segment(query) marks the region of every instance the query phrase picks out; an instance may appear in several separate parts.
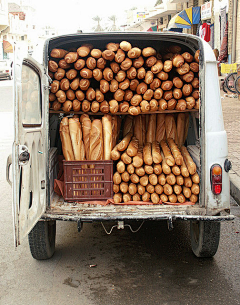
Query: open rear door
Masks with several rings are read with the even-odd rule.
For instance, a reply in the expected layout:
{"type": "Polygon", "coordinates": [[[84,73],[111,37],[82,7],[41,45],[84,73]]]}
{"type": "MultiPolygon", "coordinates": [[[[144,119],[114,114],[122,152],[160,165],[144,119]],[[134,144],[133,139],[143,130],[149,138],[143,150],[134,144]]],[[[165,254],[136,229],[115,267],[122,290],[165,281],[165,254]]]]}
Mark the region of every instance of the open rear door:
{"type": "Polygon", "coordinates": [[[48,94],[44,94],[48,88],[48,80],[43,67],[30,56],[23,59],[15,58],[14,97],[14,116],[15,124],[13,150],[13,206],[15,237],[15,245],[18,246],[38,221],[46,209],[46,169],[47,151],[46,153],[47,142],[46,138],[47,134],[45,121],[46,111],[46,106],[48,106],[48,94]]]}

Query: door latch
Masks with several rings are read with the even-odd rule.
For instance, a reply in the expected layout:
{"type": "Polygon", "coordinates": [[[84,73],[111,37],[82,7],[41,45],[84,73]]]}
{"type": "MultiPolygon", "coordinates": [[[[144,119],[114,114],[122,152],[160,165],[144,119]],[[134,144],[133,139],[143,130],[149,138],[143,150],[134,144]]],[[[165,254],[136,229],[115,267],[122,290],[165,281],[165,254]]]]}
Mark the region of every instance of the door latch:
{"type": "Polygon", "coordinates": [[[19,148],[19,165],[21,165],[22,166],[27,164],[30,158],[30,154],[27,147],[24,145],[20,145],[19,148]]]}

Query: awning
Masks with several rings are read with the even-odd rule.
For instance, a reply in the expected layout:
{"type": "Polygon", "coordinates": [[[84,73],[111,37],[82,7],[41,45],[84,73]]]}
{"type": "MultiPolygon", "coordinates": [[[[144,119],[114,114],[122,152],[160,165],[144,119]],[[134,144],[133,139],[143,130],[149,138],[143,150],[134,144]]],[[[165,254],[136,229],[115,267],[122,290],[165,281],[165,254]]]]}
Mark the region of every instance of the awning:
{"type": "Polygon", "coordinates": [[[191,25],[194,24],[198,24],[200,21],[200,7],[190,7],[192,8],[188,8],[175,15],[170,21],[168,25],[168,29],[175,28],[191,28],[191,25]]]}
{"type": "Polygon", "coordinates": [[[13,48],[10,42],[5,40],[3,40],[3,49],[5,53],[13,53],[13,48]]]}
{"type": "Polygon", "coordinates": [[[157,26],[152,26],[154,27],[150,27],[147,31],[151,32],[152,31],[156,32],[155,31],[157,32],[158,28],[157,26]]]}

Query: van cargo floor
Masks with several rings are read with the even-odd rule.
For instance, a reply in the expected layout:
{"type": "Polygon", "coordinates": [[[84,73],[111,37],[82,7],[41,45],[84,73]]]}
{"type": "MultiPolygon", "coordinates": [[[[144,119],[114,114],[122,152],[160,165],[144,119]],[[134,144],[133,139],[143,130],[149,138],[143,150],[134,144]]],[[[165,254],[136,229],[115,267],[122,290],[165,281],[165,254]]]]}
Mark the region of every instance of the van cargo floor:
{"type": "Polygon", "coordinates": [[[88,221],[97,221],[120,220],[128,219],[143,220],[156,220],[173,218],[171,219],[194,220],[230,220],[234,217],[225,213],[225,216],[214,216],[224,211],[220,209],[207,210],[203,207],[201,207],[197,204],[193,205],[171,206],[173,205],[118,205],[110,204],[105,206],[99,205],[94,205],[90,203],[72,203],[64,202],[64,199],[55,194],[53,195],[51,202],[51,207],[47,209],[42,218],[47,219],[66,220],[79,221],[77,220],[88,221]]]}

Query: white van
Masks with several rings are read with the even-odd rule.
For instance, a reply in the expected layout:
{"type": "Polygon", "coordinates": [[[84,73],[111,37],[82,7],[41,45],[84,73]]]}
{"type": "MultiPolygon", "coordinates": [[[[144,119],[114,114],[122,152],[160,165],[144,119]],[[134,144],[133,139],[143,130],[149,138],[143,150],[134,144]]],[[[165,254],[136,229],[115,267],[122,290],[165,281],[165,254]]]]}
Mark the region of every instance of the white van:
{"type": "Polygon", "coordinates": [[[192,249],[196,257],[212,257],[216,252],[218,247],[220,234],[220,222],[235,219],[230,213],[230,200],[229,171],[232,165],[228,160],[227,136],[224,126],[218,79],[217,63],[211,47],[205,42],[196,36],[171,33],[95,33],[91,34],[75,34],[51,38],[46,41],[43,50],[43,58],[42,63],[36,61],[33,57],[19,58],[16,51],[14,80],[15,92],[14,113],[15,131],[12,155],[7,160],[7,181],[12,185],[13,193],[13,208],[15,235],[15,246],[20,245],[24,237],[28,235],[30,248],[32,255],[35,259],[48,259],[53,255],[55,248],[56,220],[63,220],[76,221],[80,232],[83,223],[96,221],[100,222],[111,221],[116,221],[118,228],[122,228],[129,220],[144,221],[153,221],[166,220],[170,229],[173,227],[173,222],[177,220],[190,221],[190,230],[192,249]],[[83,204],[78,202],[67,202],[53,191],[54,180],[57,176],[58,156],[61,151],[61,147],[58,130],[60,119],[64,115],[61,110],[56,112],[49,110],[49,96],[51,79],[48,74],[48,63],[51,51],[55,48],[68,50],[77,48],[81,45],[88,43],[101,50],[110,42],[118,43],[124,40],[141,47],[151,46],[156,49],[174,44],[180,46],[183,50],[193,54],[200,49],[199,71],[200,93],[200,107],[198,111],[186,111],[189,115],[189,128],[186,145],[196,165],[200,178],[200,192],[198,202],[194,205],[118,205],[110,204],[105,206],[97,205],[91,205],[91,201],[83,204]],[[35,91],[23,81],[27,74],[31,79],[35,91]],[[213,170],[215,166],[221,169],[216,180],[213,170]],[[11,164],[13,174],[12,179],[8,176],[11,164]],[[218,185],[217,195],[214,188],[214,184],[218,185]]]}

